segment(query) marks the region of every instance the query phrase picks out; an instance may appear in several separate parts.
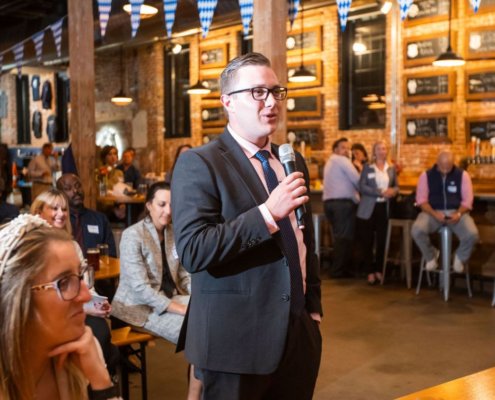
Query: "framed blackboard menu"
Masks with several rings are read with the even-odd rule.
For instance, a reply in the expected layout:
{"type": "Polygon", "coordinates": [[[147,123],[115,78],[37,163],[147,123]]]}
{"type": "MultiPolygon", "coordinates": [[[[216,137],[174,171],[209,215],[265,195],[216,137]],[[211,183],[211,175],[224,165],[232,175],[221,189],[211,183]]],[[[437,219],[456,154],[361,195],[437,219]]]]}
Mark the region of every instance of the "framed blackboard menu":
{"type": "Polygon", "coordinates": [[[224,128],[211,128],[207,129],[203,129],[202,132],[202,140],[203,144],[205,144],[213,140],[214,140],[224,132],[224,128]]]}
{"type": "MultiPolygon", "coordinates": [[[[417,37],[413,37],[405,38],[404,43],[404,63],[405,67],[411,67],[421,65],[429,65],[443,52],[447,49],[448,43],[448,33],[443,34],[431,35],[417,37]]],[[[455,36],[452,37],[452,45],[455,50],[456,47],[455,36]]]]}
{"type": "Polygon", "coordinates": [[[202,127],[222,126],[226,124],[226,116],[222,105],[219,101],[209,105],[202,105],[201,112],[202,127]]]}
{"type": "MultiPolygon", "coordinates": [[[[437,22],[444,20],[448,20],[450,1],[448,0],[415,0],[411,5],[409,9],[408,15],[405,21],[405,26],[410,26],[425,23],[437,22]]],[[[453,17],[456,15],[455,8],[455,4],[454,2],[453,17]]]]}
{"type": "Polygon", "coordinates": [[[455,72],[443,73],[438,73],[426,72],[428,73],[410,74],[404,75],[404,97],[406,101],[411,102],[431,101],[450,100],[454,98],[455,94],[455,72]]]}
{"type": "Polygon", "coordinates": [[[473,70],[465,71],[465,99],[470,100],[495,99],[495,67],[488,68],[473,70]]]}
{"type": "Polygon", "coordinates": [[[321,117],[321,93],[317,91],[302,91],[290,92],[287,99],[287,114],[289,118],[312,117],[321,117]]]}
{"type": "Polygon", "coordinates": [[[228,56],[228,44],[223,42],[222,44],[211,46],[201,46],[200,51],[200,69],[207,68],[223,67],[227,64],[228,56]]]}
{"type": "Polygon", "coordinates": [[[471,28],[466,30],[466,49],[465,53],[467,59],[472,59],[495,58],[495,28],[492,24],[492,26],[480,28],[471,28]]]}
{"type": "MultiPolygon", "coordinates": [[[[316,26],[316,27],[304,29],[303,38],[304,44],[303,53],[312,53],[322,51],[321,26],[316,26]]],[[[287,54],[288,56],[299,55],[302,44],[300,34],[302,32],[294,30],[288,33],[286,41],[287,54]]]]}
{"type": "Polygon", "coordinates": [[[323,150],[323,138],[322,131],[319,125],[311,125],[299,126],[289,125],[287,131],[288,135],[292,133],[294,134],[296,138],[295,143],[299,144],[303,141],[308,145],[310,145],[313,150],[323,150]]]}
{"type": "Polygon", "coordinates": [[[470,138],[473,136],[483,141],[489,141],[490,139],[495,137],[495,117],[478,117],[476,118],[470,118],[466,119],[466,131],[467,141],[470,141],[470,138]]]}
{"type": "Polygon", "coordinates": [[[491,12],[495,12],[495,0],[482,0],[478,10],[477,13],[475,13],[470,1],[471,0],[465,0],[466,5],[465,6],[466,12],[470,15],[475,15],[483,13],[491,12]]]}
{"type": "Polygon", "coordinates": [[[406,115],[404,118],[404,128],[406,140],[406,143],[450,143],[450,131],[452,124],[450,114],[418,114],[416,115],[406,115]]]}
{"type": "Polygon", "coordinates": [[[221,69],[206,69],[204,70],[200,70],[200,80],[203,85],[211,90],[210,94],[203,95],[203,98],[220,98],[220,77],[221,69]]]}

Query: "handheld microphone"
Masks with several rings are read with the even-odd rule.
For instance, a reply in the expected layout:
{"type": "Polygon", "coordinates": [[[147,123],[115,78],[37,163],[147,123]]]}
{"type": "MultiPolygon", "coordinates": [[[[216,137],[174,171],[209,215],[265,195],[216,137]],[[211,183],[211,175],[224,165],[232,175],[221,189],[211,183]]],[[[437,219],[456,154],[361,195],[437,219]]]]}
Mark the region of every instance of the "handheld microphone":
{"type": "MultiPolygon", "coordinates": [[[[295,163],[295,154],[293,149],[290,144],[282,144],[279,148],[278,152],[279,154],[279,159],[283,166],[286,176],[292,173],[297,171],[295,163]]],[[[304,229],[304,220],[303,218],[306,211],[304,204],[295,209],[297,223],[300,229],[304,229]]]]}

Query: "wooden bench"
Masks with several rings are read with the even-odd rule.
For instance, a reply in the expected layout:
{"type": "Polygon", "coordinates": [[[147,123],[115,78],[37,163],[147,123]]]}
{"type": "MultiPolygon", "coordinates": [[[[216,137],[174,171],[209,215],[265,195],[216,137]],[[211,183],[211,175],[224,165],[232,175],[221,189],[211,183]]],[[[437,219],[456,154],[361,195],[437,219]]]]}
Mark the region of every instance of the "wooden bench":
{"type": "MultiPolygon", "coordinates": [[[[139,366],[135,366],[141,376],[141,382],[142,400],[147,400],[147,381],[146,358],[146,347],[151,340],[155,339],[153,335],[146,333],[135,331],[129,326],[111,330],[112,344],[118,347],[121,354],[122,359],[129,360],[129,356],[134,355],[139,359],[139,366]],[[133,347],[134,345],[138,345],[138,347],[133,347]]],[[[125,363],[121,363],[122,369],[122,393],[124,400],[129,400],[129,366],[125,363]]]]}

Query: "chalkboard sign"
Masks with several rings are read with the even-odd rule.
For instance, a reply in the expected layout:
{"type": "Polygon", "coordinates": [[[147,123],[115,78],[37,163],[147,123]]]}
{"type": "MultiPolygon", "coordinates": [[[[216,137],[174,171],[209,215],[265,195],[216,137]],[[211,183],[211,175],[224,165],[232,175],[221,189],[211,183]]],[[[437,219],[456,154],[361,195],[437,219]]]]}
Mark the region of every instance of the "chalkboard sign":
{"type": "Polygon", "coordinates": [[[288,135],[292,133],[296,136],[295,144],[299,144],[303,141],[308,145],[310,145],[313,150],[323,150],[323,137],[321,129],[319,125],[311,125],[309,126],[289,126],[287,131],[288,135]]]}
{"type": "Polygon", "coordinates": [[[490,27],[478,28],[472,28],[467,30],[466,51],[466,59],[472,59],[495,58],[495,27],[491,26],[490,27]]]}
{"type": "MultiPolygon", "coordinates": [[[[415,0],[410,6],[407,18],[404,25],[408,26],[425,23],[437,22],[443,20],[448,20],[450,1],[448,0],[415,0]]],[[[454,9],[452,14],[455,15],[454,9]]]]}
{"type": "Polygon", "coordinates": [[[475,15],[484,13],[493,12],[495,11],[495,0],[482,0],[478,10],[477,13],[475,13],[470,1],[471,0],[465,0],[466,5],[465,6],[465,10],[466,8],[468,14],[471,15],[475,15]]]}
{"type": "MultiPolygon", "coordinates": [[[[405,39],[404,48],[404,65],[407,67],[422,65],[429,65],[443,52],[447,49],[448,43],[448,33],[432,36],[411,37],[405,39]]],[[[452,47],[455,48],[455,35],[452,39],[452,47]]]]}
{"type": "Polygon", "coordinates": [[[222,43],[222,44],[211,46],[205,46],[200,48],[200,68],[209,68],[222,67],[226,65],[228,58],[228,43],[222,43]]]}
{"type": "MultiPolygon", "coordinates": [[[[321,41],[321,26],[316,27],[304,29],[303,36],[304,45],[303,52],[308,53],[318,52],[322,50],[321,41]]],[[[299,55],[302,44],[301,40],[300,31],[291,31],[287,36],[286,42],[287,54],[289,56],[295,55],[299,55]]]]}
{"type": "Polygon", "coordinates": [[[467,100],[495,99],[495,68],[484,68],[486,69],[473,70],[465,72],[465,81],[466,85],[465,96],[467,100]]]}
{"type": "Polygon", "coordinates": [[[218,126],[222,126],[226,124],[226,118],[225,113],[223,107],[220,102],[214,102],[217,104],[207,106],[203,105],[201,110],[201,114],[202,126],[205,127],[218,126]]]}
{"type": "Polygon", "coordinates": [[[310,117],[321,117],[321,93],[313,91],[300,91],[298,92],[289,92],[289,95],[287,99],[287,114],[289,118],[310,117]]]}
{"type": "Polygon", "coordinates": [[[479,118],[474,118],[466,119],[466,130],[467,140],[469,141],[472,136],[476,137],[483,141],[489,141],[490,139],[495,137],[495,117],[481,117],[479,118]]]}
{"type": "Polygon", "coordinates": [[[430,101],[447,100],[453,99],[455,92],[455,72],[437,74],[429,72],[430,73],[413,74],[404,76],[404,99],[409,102],[430,101]]]}
{"type": "Polygon", "coordinates": [[[441,143],[450,142],[449,135],[451,125],[450,116],[447,114],[423,114],[421,115],[409,115],[404,117],[405,129],[406,143],[441,143]]]}

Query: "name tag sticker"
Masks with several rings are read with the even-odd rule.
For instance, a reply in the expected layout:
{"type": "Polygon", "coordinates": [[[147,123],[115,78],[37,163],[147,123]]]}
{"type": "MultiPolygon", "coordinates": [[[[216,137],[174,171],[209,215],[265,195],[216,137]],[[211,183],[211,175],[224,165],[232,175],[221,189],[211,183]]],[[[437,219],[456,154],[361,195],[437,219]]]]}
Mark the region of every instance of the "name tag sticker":
{"type": "Polygon", "coordinates": [[[172,253],[173,257],[177,260],[179,258],[178,255],[177,250],[175,244],[172,249],[172,253]]]}
{"type": "Polygon", "coordinates": [[[368,173],[367,177],[369,178],[367,179],[373,179],[377,176],[376,175],[375,173],[368,173]]]}
{"type": "Polygon", "coordinates": [[[451,193],[457,193],[457,186],[448,186],[447,189],[448,192],[451,193]]]}
{"type": "Polygon", "coordinates": [[[98,225],[89,225],[87,226],[89,233],[94,234],[99,234],[99,229],[98,225]]]}

